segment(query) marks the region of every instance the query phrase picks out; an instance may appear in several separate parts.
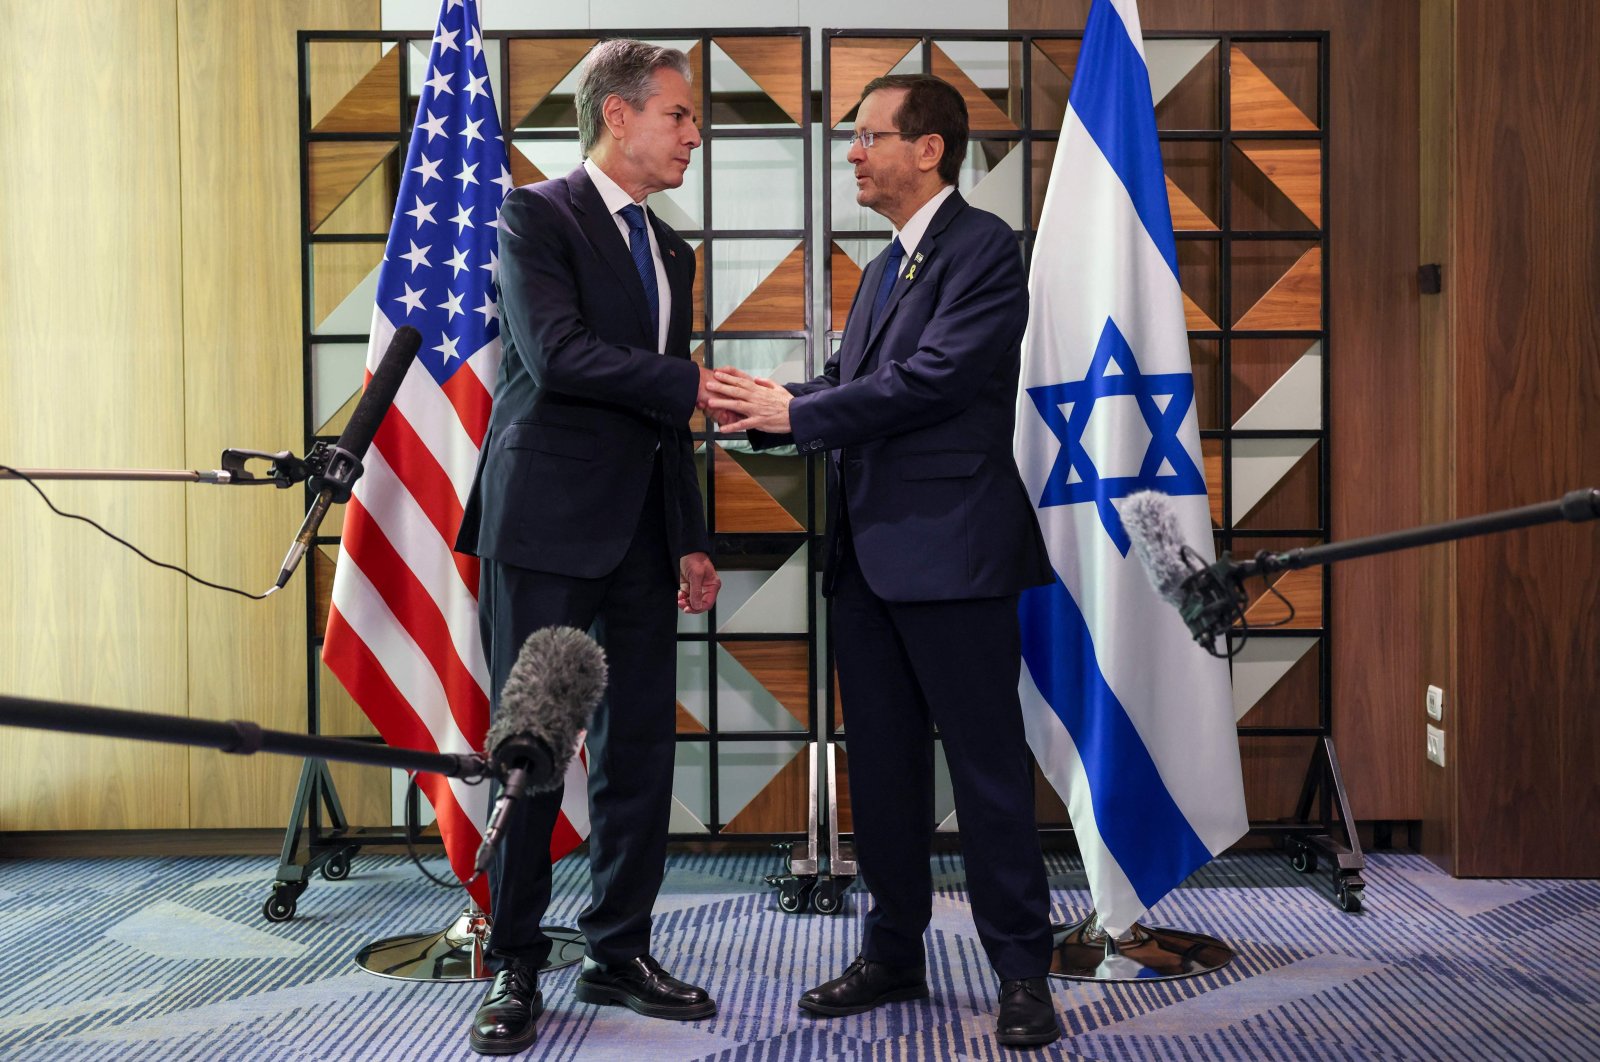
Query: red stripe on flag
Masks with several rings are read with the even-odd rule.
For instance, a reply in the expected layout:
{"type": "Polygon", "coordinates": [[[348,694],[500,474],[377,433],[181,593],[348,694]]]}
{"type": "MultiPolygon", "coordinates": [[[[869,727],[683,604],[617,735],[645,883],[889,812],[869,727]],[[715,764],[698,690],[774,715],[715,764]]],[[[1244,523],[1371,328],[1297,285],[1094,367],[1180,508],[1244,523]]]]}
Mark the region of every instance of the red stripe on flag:
{"type": "Polygon", "coordinates": [[[342,541],[344,552],[364,574],[438,676],[458,728],[469,741],[479,742],[488,725],[489,709],[486,693],[457,654],[448,624],[437,605],[409,565],[356,498],[352,497],[342,541]]]}
{"type": "Polygon", "coordinates": [[[463,427],[480,450],[484,444],[492,403],[492,396],[474,371],[470,367],[462,366],[441,385],[441,389],[455,409],[463,427]]]}
{"type": "MultiPolygon", "coordinates": [[[[446,778],[426,773],[418,773],[418,786],[427,796],[435,811],[443,838],[468,837],[479,828],[468,817],[457,802],[446,778]]],[[[446,847],[452,869],[461,882],[469,881],[475,872],[476,847],[469,855],[463,845],[452,846],[447,842],[446,847]]],[[[469,893],[484,912],[490,912],[491,904],[488,875],[484,874],[468,886],[469,893]]],[[[565,817],[559,817],[558,827],[565,822],[565,817]]]]}
{"type": "MultiPolygon", "coordinates": [[[[439,752],[433,737],[408,701],[389,678],[380,661],[343,618],[336,606],[330,612],[324,651],[324,662],[361,707],[389,745],[434,753],[439,752]]],[[[438,787],[429,784],[430,776],[425,776],[419,783],[427,793],[441,825],[441,834],[452,868],[463,881],[470,877],[482,831],[457,804],[454,794],[441,777],[432,776],[438,787]]],[[[484,912],[491,910],[487,882],[481,879],[469,890],[484,912]]]]}
{"type": "Polygon", "coordinates": [[[382,421],[373,443],[399,479],[403,483],[447,544],[453,544],[461,523],[463,511],[452,479],[398,408],[391,408],[382,421]]]}
{"type": "Polygon", "coordinates": [[[565,814],[560,814],[553,828],[550,849],[550,856],[552,863],[559,860],[576,849],[585,840],[576,831],[565,814]]]}

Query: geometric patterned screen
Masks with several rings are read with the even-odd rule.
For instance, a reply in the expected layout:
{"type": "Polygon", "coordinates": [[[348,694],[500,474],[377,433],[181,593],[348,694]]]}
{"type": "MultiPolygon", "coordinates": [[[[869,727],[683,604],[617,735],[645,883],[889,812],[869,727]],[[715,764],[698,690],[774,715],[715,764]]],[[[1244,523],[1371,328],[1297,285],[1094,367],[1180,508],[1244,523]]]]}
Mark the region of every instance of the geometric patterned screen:
{"type": "MultiPolygon", "coordinates": [[[[1176,237],[1196,384],[1196,400],[1217,549],[1244,555],[1323,542],[1327,532],[1327,468],[1326,171],[1326,34],[1201,34],[1145,33],[1145,44],[1176,237]]],[[[932,72],[957,86],[966,98],[972,130],[960,187],[967,199],[1009,220],[1030,260],[1081,41],[1080,34],[1011,32],[908,35],[840,31],[824,33],[824,96],[831,130],[824,153],[831,180],[824,187],[830,316],[824,335],[834,344],[863,266],[890,237],[883,220],[855,205],[845,151],[860,90],[868,80],[889,72],[932,72]]],[[[1271,584],[1281,598],[1252,587],[1251,638],[1232,665],[1252,818],[1278,818],[1291,812],[1314,736],[1328,732],[1327,588],[1323,568],[1281,574],[1271,584]]],[[[1064,808],[1041,786],[1040,823],[1064,824],[1064,808]]]]}
{"type": "MultiPolygon", "coordinates": [[[[708,518],[725,587],[715,611],[680,620],[678,751],[672,829],[678,836],[794,834],[805,830],[817,639],[809,541],[820,511],[811,458],[752,454],[741,436],[721,436],[697,414],[694,423],[708,518]]],[[[809,31],[740,29],[726,33],[695,31],[653,41],[686,51],[701,98],[702,142],[681,187],[652,195],[649,207],[688,240],[697,257],[690,350],[702,365],[732,365],[777,380],[799,380],[815,372],[809,303],[812,281],[809,31]]],[[[307,442],[338,436],[358,397],[377,274],[395,201],[398,173],[426,70],[428,33],[304,33],[305,176],[307,442]]],[[[590,30],[573,33],[490,33],[483,40],[516,185],[563,175],[580,163],[573,95],[579,61],[604,34],[590,30]]],[[[320,539],[308,636],[318,650],[338,551],[337,537],[320,539]]],[[[312,691],[325,724],[345,697],[324,672],[312,691]]]]}
{"type": "MultiPolygon", "coordinates": [[[[834,346],[863,267],[889,239],[885,222],[855,204],[845,150],[861,86],[883,72],[930,71],[959,86],[974,126],[959,186],[966,198],[1008,220],[1030,256],[1082,34],[1005,32],[888,36],[824,30],[821,91],[812,94],[809,30],[682,31],[660,41],[688,52],[701,96],[703,142],[681,188],[652,196],[651,207],[697,250],[693,357],[785,381],[811,376],[834,346]]],[[[1185,299],[1216,546],[1241,554],[1321,543],[1327,536],[1326,33],[1176,35],[1145,34],[1185,299]]],[[[701,470],[724,589],[715,612],[680,622],[678,757],[672,830],[679,837],[795,835],[806,830],[810,742],[839,731],[812,546],[823,525],[818,463],[792,454],[757,453],[696,418],[701,470]]],[[[337,437],[357,400],[379,265],[426,63],[429,33],[302,33],[304,303],[307,443],[337,437]]],[[[1279,818],[1290,810],[1313,736],[1328,733],[1327,586],[1322,568],[1280,575],[1273,588],[1294,606],[1288,626],[1254,631],[1232,668],[1252,818],[1279,818]]],[[[579,163],[572,98],[576,64],[604,33],[488,33],[483,40],[517,185],[565,173],[579,163]]],[[[343,733],[360,718],[325,671],[312,677],[313,725],[343,733]]],[[[319,652],[338,539],[319,538],[307,635],[319,652]]],[[[1257,594],[1247,613],[1253,628],[1289,614],[1277,596],[1257,594]]],[[[1061,804],[1041,785],[1040,824],[1065,824],[1061,804]]],[[[953,828],[953,800],[942,780],[935,798],[939,824],[953,828]]],[[[841,827],[848,832],[848,793],[842,794],[841,827]]]]}

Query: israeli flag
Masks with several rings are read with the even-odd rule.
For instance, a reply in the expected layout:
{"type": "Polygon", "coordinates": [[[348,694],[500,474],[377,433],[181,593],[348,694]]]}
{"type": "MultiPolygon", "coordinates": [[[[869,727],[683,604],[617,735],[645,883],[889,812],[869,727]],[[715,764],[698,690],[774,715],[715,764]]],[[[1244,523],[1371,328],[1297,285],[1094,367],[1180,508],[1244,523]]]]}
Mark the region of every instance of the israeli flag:
{"type": "Polygon", "coordinates": [[[1071,813],[1101,925],[1119,935],[1190,874],[1243,835],[1247,826],[1228,668],[1194,644],[1176,610],[1156,596],[1118,515],[1122,498],[1148,488],[1170,495],[1186,540],[1210,560],[1212,540],[1174,238],[1136,0],[1093,0],[1042,214],[1030,279],[1031,314],[1024,344],[1015,453],[1049,547],[1056,582],[1023,593],[1020,608],[1024,654],[1021,694],[1030,747],[1071,813]]]}

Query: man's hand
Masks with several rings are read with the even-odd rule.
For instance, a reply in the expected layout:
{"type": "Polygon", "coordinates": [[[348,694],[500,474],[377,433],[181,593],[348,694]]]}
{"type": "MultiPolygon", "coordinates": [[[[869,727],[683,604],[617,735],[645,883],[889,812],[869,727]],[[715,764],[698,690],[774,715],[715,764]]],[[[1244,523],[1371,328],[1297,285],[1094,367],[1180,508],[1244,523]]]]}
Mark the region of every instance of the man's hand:
{"type": "Polygon", "coordinates": [[[689,614],[700,614],[711,608],[715,603],[721,583],[714,566],[708,555],[702,551],[683,556],[680,560],[680,583],[677,601],[678,609],[689,614]]]}
{"type": "Polygon", "coordinates": [[[708,389],[708,384],[715,379],[712,372],[703,366],[698,366],[699,375],[696,402],[697,408],[703,411],[709,411],[710,395],[708,389]]]}
{"type": "Polygon", "coordinates": [[[738,415],[730,410],[712,408],[712,399],[707,386],[715,380],[713,373],[702,366],[699,370],[700,374],[696,404],[697,408],[715,421],[720,428],[726,428],[729,423],[738,419],[738,415]]]}
{"type": "Polygon", "coordinates": [[[709,409],[712,413],[732,413],[736,418],[725,424],[719,417],[718,423],[726,431],[736,431],[753,429],[778,434],[791,432],[788,408],[793,396],[782,386],[766,379],[751,377],[739,371],[719,368],[706,386],[711,393],[709,409]]]}

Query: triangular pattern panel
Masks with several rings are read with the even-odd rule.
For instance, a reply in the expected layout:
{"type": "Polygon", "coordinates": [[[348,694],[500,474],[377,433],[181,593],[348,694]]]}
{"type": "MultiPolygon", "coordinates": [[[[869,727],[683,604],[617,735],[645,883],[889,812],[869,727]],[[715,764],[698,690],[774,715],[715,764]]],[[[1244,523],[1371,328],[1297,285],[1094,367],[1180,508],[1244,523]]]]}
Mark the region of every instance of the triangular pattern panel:
{"type": "Polygon", "coordinates": [[[870,81],[891,71],[920,42],[913,38],[835,38],[829,41],[831,86],[828,123],[830,128],[837,126],[856,106],[862,88],[870,81]]]}
{"type": "Polygon", "coordinates": [[[384,55],[312,128],[314,133],[399,132],[399,61],[400,51],[397,47],[384,55]]]}
{"type": "Polygon", "coordinates": [[[806,124],[808,109],[803,98],[803,71],[801,57],[801,39],[797,37],[716,37],[713,42],[734,62],[798,124],[806,124]]]}

